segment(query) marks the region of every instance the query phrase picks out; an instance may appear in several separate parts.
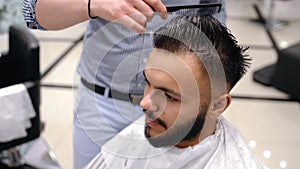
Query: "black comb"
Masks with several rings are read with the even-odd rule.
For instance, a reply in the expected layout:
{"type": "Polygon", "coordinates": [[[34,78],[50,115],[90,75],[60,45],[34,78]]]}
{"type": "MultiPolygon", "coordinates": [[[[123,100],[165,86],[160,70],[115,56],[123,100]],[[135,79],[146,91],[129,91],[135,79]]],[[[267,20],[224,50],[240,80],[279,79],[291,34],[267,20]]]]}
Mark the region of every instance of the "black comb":
{"type": "Polygon", "coordinates": [[[173,12],[184,9],[197,9],[212,8],[218,8],[217,13],[219,13],[221,9],[222,5],[221,3],[201,3],[203,4],[187,5],[171,6],[166,6],[167,12],[173,12]]]}

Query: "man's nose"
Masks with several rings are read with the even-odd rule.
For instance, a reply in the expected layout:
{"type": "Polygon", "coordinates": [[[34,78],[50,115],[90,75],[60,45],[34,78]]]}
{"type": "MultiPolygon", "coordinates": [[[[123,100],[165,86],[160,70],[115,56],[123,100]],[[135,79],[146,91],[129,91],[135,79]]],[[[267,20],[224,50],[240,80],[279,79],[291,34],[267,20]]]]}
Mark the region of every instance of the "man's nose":
{"type": "Polygon", "coordinates": [[[150,92],[149,94],[145,95],[142,100],[141,99],[140,105],[142,109],[149,110],[153,112],[157,111],[157,107],[153,104],[152,104],[150,92]]]}
{"type": "Polygon", "coordinates": [[[152,90],[152,91],[145,95],[141,102],[140,101],[140,106],[144,109],[149,110],[153,112],[158,112],[162,113],[165,110],[166,106],[166,98],[163,92],[159,90],[152,90]]]}

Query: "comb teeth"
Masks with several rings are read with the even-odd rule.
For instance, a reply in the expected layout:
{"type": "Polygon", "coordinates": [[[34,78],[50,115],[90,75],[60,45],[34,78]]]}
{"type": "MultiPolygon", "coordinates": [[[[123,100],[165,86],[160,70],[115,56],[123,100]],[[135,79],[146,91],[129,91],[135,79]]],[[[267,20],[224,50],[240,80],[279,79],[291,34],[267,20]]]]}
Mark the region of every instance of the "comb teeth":
{"type": "Polygon", "coordinates": [[[221,3],[201,3],[203,4],[192,5],[188,5],[172,6],[167,6],[166,8],[168,12],[169,13],[170,13],[180,10],[185,10],[183,11],[194,9],[202,13],[202,10],[205,14],[206,13],[213,11],[213,10],[217,12],[212,12],[215,13],[219,13],[221,9],[222,5],[221,3]]]}
{"type": "Polygon", "coordinates": [[[201,14],[203,15],[204,14],[214,14],[218,13],[218,10],[215,8],[199,9],[193,8],[195,9],[181,9],[174,12],[167,12],[172,15],[174,14],[177,15],[186,15],[190,14],[192,15],[199,14],[197,15],[201,14]]]}

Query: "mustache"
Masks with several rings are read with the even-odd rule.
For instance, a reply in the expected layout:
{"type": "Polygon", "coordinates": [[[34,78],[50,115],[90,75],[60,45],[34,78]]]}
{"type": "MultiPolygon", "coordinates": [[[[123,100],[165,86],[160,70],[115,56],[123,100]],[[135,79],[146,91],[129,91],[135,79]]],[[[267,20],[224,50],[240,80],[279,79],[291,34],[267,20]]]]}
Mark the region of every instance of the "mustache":
{"type": "Polygon", "coordinates": [[[149,110],[143,109],[143,111],[147,116],[150,120],[155,122],[162,126],[163,128],[167,129],[167,127],[166,123],[162,120],[160,118],[156,117],[155,116],[153,112],[149,110]]]}

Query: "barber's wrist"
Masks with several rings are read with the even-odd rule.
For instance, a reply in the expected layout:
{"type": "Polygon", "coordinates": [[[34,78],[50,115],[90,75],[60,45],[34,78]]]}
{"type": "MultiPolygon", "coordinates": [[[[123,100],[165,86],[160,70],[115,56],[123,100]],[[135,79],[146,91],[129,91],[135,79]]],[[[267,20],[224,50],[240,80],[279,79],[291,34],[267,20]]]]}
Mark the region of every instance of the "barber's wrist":
{"type": "Polygon", "coordinates": [[[87,4],[88,11],[88,15],[90,19],[95,19],[98,17],[94,15],[92,11],[92,1],[96,1],[94,0],[88,0],[88,6],[87,4]]]}

